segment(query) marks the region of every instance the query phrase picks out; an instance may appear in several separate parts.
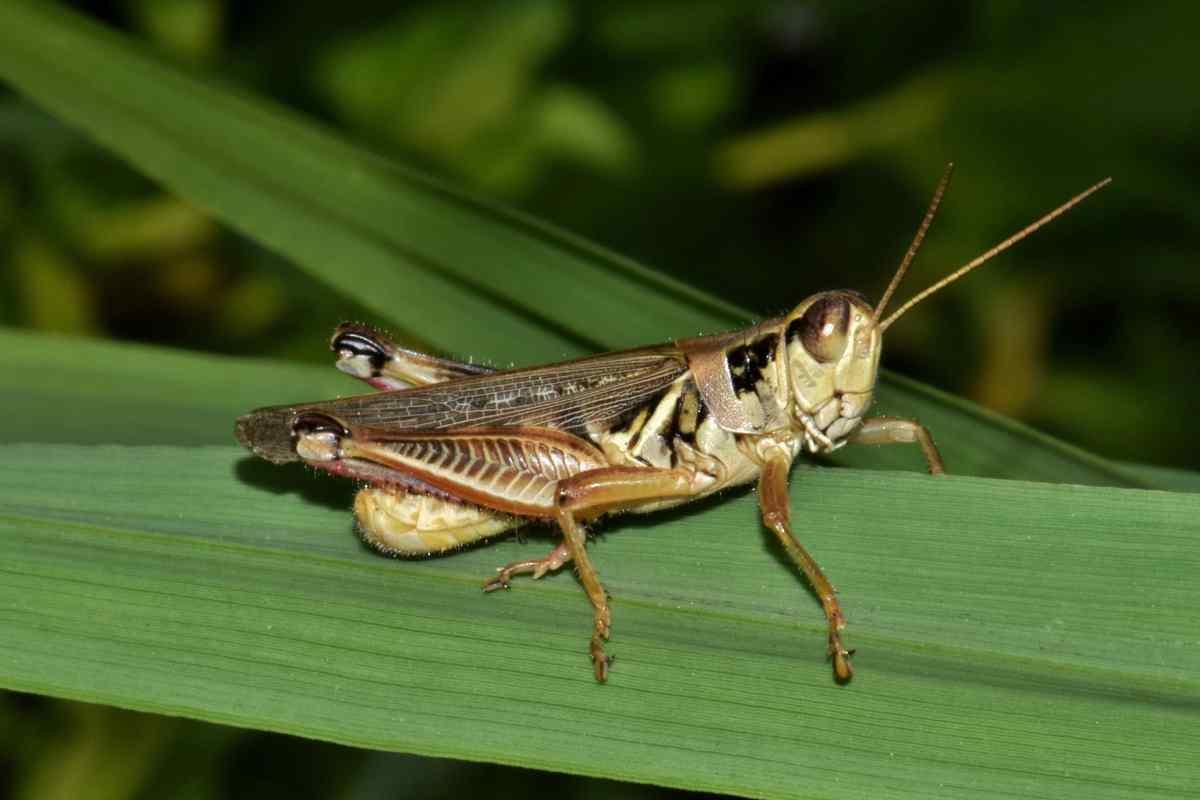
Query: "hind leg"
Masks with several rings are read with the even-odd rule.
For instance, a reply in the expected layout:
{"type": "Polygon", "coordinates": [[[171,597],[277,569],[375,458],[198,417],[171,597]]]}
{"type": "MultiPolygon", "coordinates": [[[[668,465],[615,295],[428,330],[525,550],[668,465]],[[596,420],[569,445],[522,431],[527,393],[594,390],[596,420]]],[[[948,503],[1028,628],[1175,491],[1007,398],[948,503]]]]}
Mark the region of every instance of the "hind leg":
{"type": "Polygon", "coordinates": [[[400,347],[372,327],[355,323],[344,323],[337,328],[331,340],[331,348],[337,355],[336,365],[339,370],[360,379],[381,390],[394,390],[438,383],[494,371],[488,367],[440,358],[400,347]]]}

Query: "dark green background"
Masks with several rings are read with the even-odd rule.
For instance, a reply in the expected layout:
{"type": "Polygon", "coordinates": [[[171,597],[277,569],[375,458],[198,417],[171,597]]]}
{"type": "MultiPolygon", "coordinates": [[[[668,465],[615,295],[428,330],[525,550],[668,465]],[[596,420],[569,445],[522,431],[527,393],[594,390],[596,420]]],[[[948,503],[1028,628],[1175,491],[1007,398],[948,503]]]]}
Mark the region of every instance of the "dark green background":
{"type": "MultiPolygon", "coordinates": [[[[817,290],[845,286],[877,297],[908,242],[945,161],[958,163],[956,179],[903,298],[1102,176],[1115,178],[1106,192],[889,330],[886,365],[1002,411],[1108,457],[1196,469],[1200,434],[1189,421],[1199,348],[1200,272],[1197,268],[1200,94],[1194,84],[1200,8],[1192,4],[669,2],[566,3],[224,2],[217,0],[130,0],[72,4],[141,37],[164,57],[301,110],[390,156],[551,221],[767,316],[817,290]]],[[[0,324],[212,351],[328,362],[326,336],[336,322],[370,315],[172,197],[17,97],[0,93],[0,324]]],[[[511,793],[624,794],[632,787],[381,754],[8,694],[0,703],[0,782],[17,796],[48,797],[72,769],[95,775],[106,796],[455,796],[475,786],[511,793]]],[[[419,345],[421,330],[395,332],[419,345]]]]}

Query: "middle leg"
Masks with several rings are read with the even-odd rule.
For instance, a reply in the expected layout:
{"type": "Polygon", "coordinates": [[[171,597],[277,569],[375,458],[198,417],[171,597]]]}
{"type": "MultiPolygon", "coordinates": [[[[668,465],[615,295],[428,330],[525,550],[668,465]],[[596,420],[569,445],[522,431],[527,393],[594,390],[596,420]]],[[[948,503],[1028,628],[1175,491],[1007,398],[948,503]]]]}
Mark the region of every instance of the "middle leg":
{"type": "Polygon", "coordinates": [[[689,496],[697,492],[697,473],[687,469],[663,469],[628,467],[609,467],[582,473],[560,482],[557,501],[557,518],[564,537],[564,544],[575,564],[581,582],[594,609],[594,626],[589,648],[597,681],[605,683],[612,658],[606,655],[603,644],[609,637],[611,626],[611,613],[606,592],[586,550],[586,533],[578,521],[579,516],[590,517],[602,512],[626,509],[643,501],[689,496]]]}

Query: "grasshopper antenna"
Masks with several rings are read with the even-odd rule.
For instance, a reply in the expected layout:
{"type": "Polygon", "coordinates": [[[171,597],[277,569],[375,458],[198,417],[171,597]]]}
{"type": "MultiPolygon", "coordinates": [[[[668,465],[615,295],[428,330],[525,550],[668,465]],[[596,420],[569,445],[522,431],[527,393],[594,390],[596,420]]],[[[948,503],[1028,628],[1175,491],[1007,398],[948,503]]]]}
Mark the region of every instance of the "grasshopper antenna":
{"type": "Polygon", "coordinates": [[[914,259],[935,216],[943,196],[947,188],[954,169],[954,162],[949,162],[946,166],[922,221],[908,249],[891,281],[873,312],[873,318],[877,321],[885,308],[914,259]]]}
{"type": "MultiPolygon", "coordinates": [[[[923,291],[905,303],[888,317],[877,325],[881,333],[905,313],[926,298],[959,279],[1071,209],[1093,194],[1112,182],[1112,178],[1108,177],[1090,187],[988,250],[923,291]]],[[[923,229],[918,235],[918,242],[923,229]]],[[[906,255],[905,264],[909,260],[906,255]]]]}

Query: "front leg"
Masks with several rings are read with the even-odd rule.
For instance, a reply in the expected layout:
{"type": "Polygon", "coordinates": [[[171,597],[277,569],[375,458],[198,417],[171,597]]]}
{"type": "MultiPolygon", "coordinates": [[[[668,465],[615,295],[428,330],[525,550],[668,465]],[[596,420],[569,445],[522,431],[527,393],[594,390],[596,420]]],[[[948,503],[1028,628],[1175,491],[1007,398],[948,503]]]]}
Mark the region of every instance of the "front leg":
{"type": "Polygon", "coordinates": [[[849,442],[857,444],[868,444],[879,445],[917,442],[920,446],[930,473],[934,475],[941,475],[945,473],[944,465],[940,454],[928,429],[915,420],[881,416],[864,419],[859,428],[847,438],[849,442]]]}
{"type": "Polygon", "coordinates": [[[852,653],[841,643],[840,632],[845,626],[845,620],[836,597],[836,591],[815,561],[796,539],[790,527],[790,507],[788,493],[788,475],[791,464],[791,457],[782,450],[777,450],[765,460],[759,479],[759,501],[764,525],[775,533],[790,559],[801,569],[821,601],[829,626],[829,652],[833,659],[835,675],[840,682],[848,681],[853,673],[849,660],[852,653]]]}

